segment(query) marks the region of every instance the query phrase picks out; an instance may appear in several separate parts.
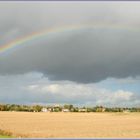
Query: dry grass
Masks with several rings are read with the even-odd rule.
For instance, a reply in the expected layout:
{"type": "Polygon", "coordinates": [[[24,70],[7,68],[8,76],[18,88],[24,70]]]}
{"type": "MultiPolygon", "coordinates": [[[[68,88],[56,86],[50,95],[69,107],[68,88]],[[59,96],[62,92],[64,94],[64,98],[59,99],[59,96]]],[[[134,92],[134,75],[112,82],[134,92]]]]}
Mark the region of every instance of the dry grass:
{"type": "Polygon", "coordinates": [[[12,133],[8,131],[2,130],[0,128],[0,138],[3,136],[8,136],[6,137],[11,136],[12,136],[12,133]]]}
{"type": "Polygon", "coordinates": [[[0,129],[13,134],[15,136],[27,137],[34,138],[63,138],[85,138],[106,137],[111,138],[115,137],[120,138],[140,138],[140,113],[86,113],[38,113],[18,112],[0,112],[0,129]]]}

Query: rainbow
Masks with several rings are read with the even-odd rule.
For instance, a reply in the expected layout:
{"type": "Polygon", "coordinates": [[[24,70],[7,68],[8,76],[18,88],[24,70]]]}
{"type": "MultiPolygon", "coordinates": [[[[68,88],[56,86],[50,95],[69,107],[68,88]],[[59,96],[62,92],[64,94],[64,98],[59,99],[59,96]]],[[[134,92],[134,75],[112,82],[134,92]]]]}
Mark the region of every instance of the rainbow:
{"type": "MultiPolygon", "coordinates": [[[[36,32],[34,32],[25,36],[18,38],[4,45],[0,46],[0,54],[2,54],[12,49],[14,49],[18,48],[24,44],[35,40],[43,37],[48,37],[46,36],[52,35],[57,33],[68,32],[70,31],[83,29],[90,28],[105,27],[106,27],[105,25],[101,25],[97,24],[99,25],[85,25],[69,26],[61,28],[55,28],[47,30],[43,30],[36,32]]],[[[124,29],[130,29],[130,27],[127,28],[125,25],[124,29]]],[[[108,26],[110,29],[110,27],[114,27],[114,26],[108,26]]],[[[117,28],[119,28],[118,26],[117,28]]],[[[115,27],[116,28],[116,25],[115,27]]]]}

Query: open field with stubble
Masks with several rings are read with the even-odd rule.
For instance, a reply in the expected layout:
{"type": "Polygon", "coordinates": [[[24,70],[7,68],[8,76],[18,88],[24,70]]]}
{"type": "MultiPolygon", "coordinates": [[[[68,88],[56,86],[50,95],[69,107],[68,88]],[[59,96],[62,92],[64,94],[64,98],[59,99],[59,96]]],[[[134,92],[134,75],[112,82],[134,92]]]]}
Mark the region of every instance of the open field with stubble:
{"type": "Polygon", "coordinates": [[[0,112],[0,130],[4,130],[5,132],[10,133],[14,136],[19,137],[28,137],[33,138],[37,137],[44,138],[83,138],[106,137],[111,138],[115,137],[128,138],[140,138],[140,113],[39,113],[17,112],[0,112]]]}

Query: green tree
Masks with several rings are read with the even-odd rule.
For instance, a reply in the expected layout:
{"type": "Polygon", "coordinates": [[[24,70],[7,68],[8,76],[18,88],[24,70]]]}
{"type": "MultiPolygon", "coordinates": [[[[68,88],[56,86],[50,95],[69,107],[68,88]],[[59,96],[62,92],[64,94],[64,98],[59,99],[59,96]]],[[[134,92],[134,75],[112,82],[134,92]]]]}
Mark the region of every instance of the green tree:
{"type": "Polygon", "coordinates": [[[43,107],[39,105],[35,105],[34,107],[33,105],[33,110],[36,112],[40,112],[43,107]]]}

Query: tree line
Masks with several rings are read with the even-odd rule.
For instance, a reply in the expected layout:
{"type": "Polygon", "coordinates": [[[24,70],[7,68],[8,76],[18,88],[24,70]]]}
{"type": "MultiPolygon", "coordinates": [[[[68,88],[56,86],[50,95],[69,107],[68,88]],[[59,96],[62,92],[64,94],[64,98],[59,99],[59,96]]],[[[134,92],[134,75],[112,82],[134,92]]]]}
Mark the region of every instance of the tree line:
{"type": "Polygon", "coordinates": [[[56,107],[56,105],[52,106],[34,105],[26,105],[10,104],[0,104],[0,111],[14,111],[31,112],[40,112],[44,111],[42,109],[44,108],[50,112],[63,112],[61,111],[66,112],[64,111],[69,112],[126,112],[124,111],[129,112],[140,112],[140,107],[122,108],[124,107],[105,107],[101,106],[89,107],[76,107],[70,104],[66,104],[62,106],[61,104],[61,106],[57,105],[56,107]]]}

